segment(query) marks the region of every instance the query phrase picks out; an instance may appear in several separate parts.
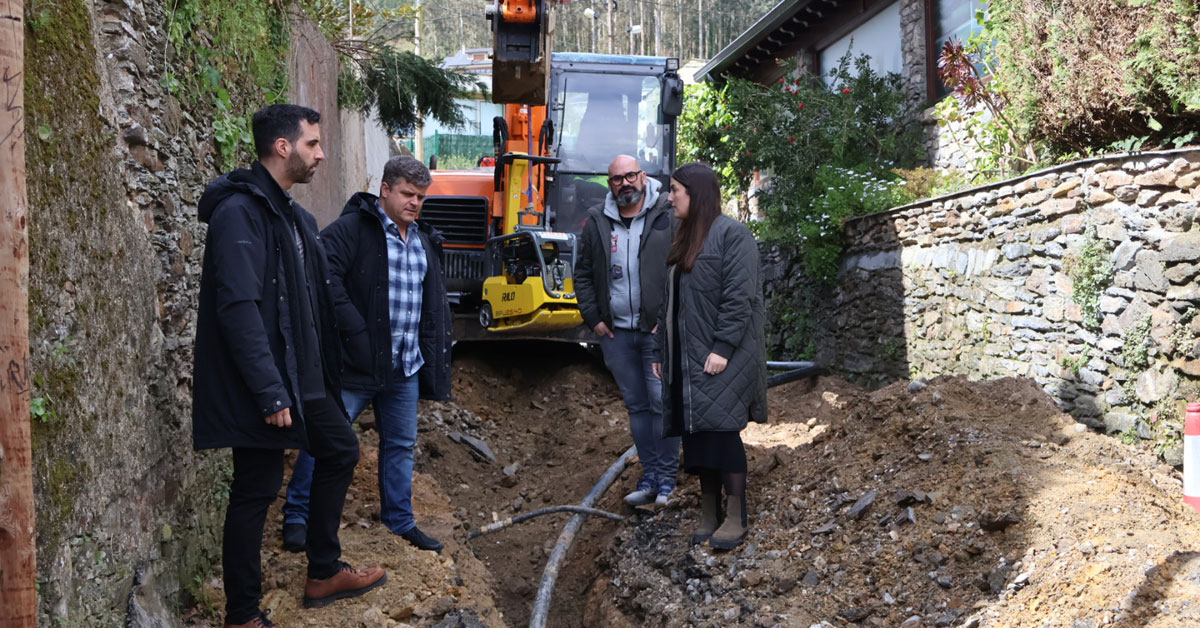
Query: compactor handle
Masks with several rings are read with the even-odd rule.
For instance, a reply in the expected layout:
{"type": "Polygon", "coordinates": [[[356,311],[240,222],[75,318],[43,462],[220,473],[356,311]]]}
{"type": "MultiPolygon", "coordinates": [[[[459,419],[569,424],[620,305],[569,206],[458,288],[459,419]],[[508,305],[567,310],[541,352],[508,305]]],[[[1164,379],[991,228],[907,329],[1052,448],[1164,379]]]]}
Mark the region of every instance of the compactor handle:
{"type": "Polygon", "coordinates": [[[503,184],[503,172],[505,166],[519,160],[529,161],[531,165],[548,164],[556,164],[562,162],[558,158],[524,154],[518,153],[507,153],[497,157],[494,174],[494,191],[498,192],[502,190],[503,184]]]}

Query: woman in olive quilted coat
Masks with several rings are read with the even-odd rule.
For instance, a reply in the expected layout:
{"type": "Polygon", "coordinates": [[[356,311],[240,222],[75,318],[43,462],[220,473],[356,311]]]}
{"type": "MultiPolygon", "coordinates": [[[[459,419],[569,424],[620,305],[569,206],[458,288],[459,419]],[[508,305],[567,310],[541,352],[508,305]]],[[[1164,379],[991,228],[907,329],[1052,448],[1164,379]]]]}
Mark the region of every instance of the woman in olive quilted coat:
{"type": "Polygon", "coordinates": [[[743,541],[748,531],[746,504],[746,457],[740,434],[750,420],[767,421],[764,310],[758,251],[752,235],[744,225],[722,214],[717,175],[704,163],[691,163],[678,168],[672,175],[669,196],[680,224],[668,255],[667,306],[661,310],[658,337],[660,362],[654,368],[663,380],[664,437],[682,436],[684,469],[699,476],[701,487],[701,523],[691,538],[693,543],[709,542],[716,549],[733,549],[743,541]],[[722,522],[721,487],[725,491],[724,518],[722,522]]]}

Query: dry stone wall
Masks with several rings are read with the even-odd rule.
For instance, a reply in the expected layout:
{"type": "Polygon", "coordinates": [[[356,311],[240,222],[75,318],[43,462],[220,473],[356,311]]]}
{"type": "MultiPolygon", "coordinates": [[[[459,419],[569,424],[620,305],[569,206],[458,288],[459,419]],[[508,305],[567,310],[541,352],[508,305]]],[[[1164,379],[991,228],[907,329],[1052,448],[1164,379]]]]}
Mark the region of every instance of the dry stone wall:
{"type": "MultiPolygon", "coordinates": [[[[206,227],[197,221],[196,204],[206,184],[222,170],[213,132],[211,103],[163,89],[165,72],[183,62],[167,54],[168,3],[161,0],[64,0],[27,9],[25,89],[31,261],[29,296],[34,397],[44,410],[33,423],[40,626],[176,626],[197,585],[216,572],[229,475],[228,453],[193,453],[191,434],[191,379],[196,303],[206,227]]],[[[309,38],[295,55],[312,73],[336,76],[336,60],[324,41],[309,38]]],[[[334,108],[324,110],[328,138],[337,138],[336,82],[308,86],[304,95],[334,108]]],[[[331,163],[363,172],[364,166],[339,150],[331,163]]],[[[335,212],[347,191],[341,187],[317,211],[335,212]]],[[[229,92],[256,92],[229,76],[229,92]]],[[[261,104],[237,95],[239,106],[252,110],[261,104]]]]}
{"type": "Polygon", "coordinates": [[[133,601],[151,607],[181,603],[187,578],[214,560],[220,507],[213,487],[224,477],[216,460],[190,452],[190,355],[200,235],[193,204],[204,180],[213,174],[211,134],[163,93],[160,83],[165,12],[161,3],[71,2],[45,3],[26,35],[26,118],[27,138],[31,266],[29,296],[35,398],[42,400],[43,414],[33,418],[40,626],[122,626],[133,601]]]}
{"type": "MultiPolygon", "coordinates": [[[[1085,161],[855,220],[847,225],[848,250],[837,286],[818,293],[809,313],[810,342],[817,358],[840,372],[876,384],[899,378],[959,374],[977,378],[1032,377],[1079,421],[1132,438],[1155,439],[1169,460],[1177,457],[1183,401],[1200,399],[1200,286],[1200,227],[1196,222],[1200,196],[1200,150],[1187,150],[1085,161]],[[1091,299],[1086,294],[1088,281],[1099,284],[1091,299]],[[1088,302],[1095,306],[1095,320],[1086,316],[1088,302]]],[[[809,289],[783,253],[770,251],[765,256],[769,294],[786,295],[809,289]]],[[[786,329],[777,325],[776,344],[786,336],[786,329]]]]}

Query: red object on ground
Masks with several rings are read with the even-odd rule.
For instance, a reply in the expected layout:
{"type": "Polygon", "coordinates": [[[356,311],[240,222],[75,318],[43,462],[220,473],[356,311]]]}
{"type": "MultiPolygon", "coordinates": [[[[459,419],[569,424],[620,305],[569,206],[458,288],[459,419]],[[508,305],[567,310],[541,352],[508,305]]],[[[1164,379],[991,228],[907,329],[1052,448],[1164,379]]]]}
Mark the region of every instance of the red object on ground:
{"type": "Polygon", "coordinates": [[[1185,418],[1183,469],[1184,480],[1183,485],[1184,501],[1200,513],[1200,403],[1189,403],[1186,408],[1186,420],[1185,418]]]}

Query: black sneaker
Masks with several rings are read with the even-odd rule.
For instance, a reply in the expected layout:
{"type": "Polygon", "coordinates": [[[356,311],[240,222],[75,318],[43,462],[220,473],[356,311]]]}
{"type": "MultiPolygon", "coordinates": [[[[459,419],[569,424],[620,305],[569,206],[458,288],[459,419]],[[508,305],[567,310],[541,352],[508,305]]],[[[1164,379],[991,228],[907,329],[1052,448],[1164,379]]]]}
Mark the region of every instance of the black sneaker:
{"type": "Polygon", "coordinates": [[[418,527],[415,526],[408,531],[399,535],[403,538],[417,548],[423,550],[429,550],[438,553],[443,549],[443,544],[437,540],[423,533],[418,527]]]}
{"type": "Polygon", "coordinates": [[[282,530],[283,544],[284,549],[291,552],[301,552],[306,550],[307,529],[306,524],[300,523],[285,523],[282,530]]]}

